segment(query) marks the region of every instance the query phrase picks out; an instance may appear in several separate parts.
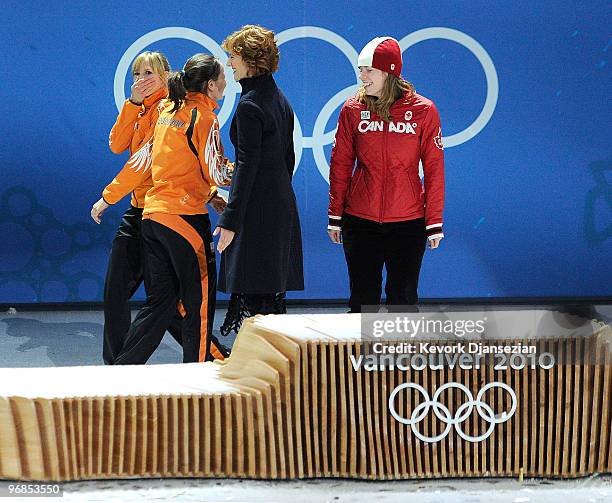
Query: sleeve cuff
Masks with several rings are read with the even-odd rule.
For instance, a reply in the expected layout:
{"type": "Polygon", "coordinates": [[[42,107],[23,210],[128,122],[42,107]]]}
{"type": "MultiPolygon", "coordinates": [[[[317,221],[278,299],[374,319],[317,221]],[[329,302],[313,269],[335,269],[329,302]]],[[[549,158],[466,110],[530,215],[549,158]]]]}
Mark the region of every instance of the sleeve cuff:
{"type": "Polygon", "coordinates": [[[211,186],[209,193],[208,198],[206,202],[208,203],[217,195],[217,191],[218,191],[216,186],[211,186]]]}
{"type": "Polygon", "coordinates": [[[116,199],[112,197],[112,193],[107,187],[103,192],[101,196],[104,201],[109,205],[115,204],[118,201],[113,199],[116,199]]]}
{"type": "Polygon", "coordinates": [[[331,215],[327,218],[329,218],[327,229],[328,230],[336,230],[338,231],[342,230],[341,227],[341,217],[339,216],[331,216],[331,215]]]}
{"type": "Polygon", "coordinates": [[[239,227],[235,221],[235,216],[232,212],[230,208],[226,207],[226,208],[219,218],[217,225],[218,226],[238,233],[239,227]]]}
{"type": "Polygon", "coordinates": [[[426,230],[427,238],[430,240],[444,237],[444,235],[442,231],[442,223],[436,223],[438,224],[434,224],[426,225],[426,230]]]}

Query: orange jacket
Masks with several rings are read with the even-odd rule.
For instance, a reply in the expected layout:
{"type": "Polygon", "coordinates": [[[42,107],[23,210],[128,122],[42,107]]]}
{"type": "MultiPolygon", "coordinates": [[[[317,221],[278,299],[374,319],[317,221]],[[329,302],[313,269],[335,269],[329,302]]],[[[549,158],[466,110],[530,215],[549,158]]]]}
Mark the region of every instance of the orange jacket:
{"type": "Polygon", "coordinates": [[[142,151],[139,156],[133,156],[147,144],[150,157],[150,143],[159,113],[160,105],[167,94],[167,89],[161,89],[145,99],[142,105],[136,105],[127,99],[109,135],[109,147],[114,153],[119,154],[129,149],[131,157],[114,179],[104,190],[102,196],[107,203],[114,204],[131,192],[131,203],[133,207],[144,208],[145,193],[153,186],[150,170],[150,159],[142,151]]]}
{"type": "Polygon", "coordinates": [[[179,110],[171,112],[174,103],[168,103],[160,113],[155,130],[152,146],[152,164],[151,168],[153,187],[146,193],[144,214],[163,213],[184,215],[203,214],[207,213],[206,204],[216,193],[216,185],[229,185],[230,179],[231,163],[224,157],[219,132],[219,127],[216,115],[213,111],[219,105],[205,94],[194,92],[188,92],[185,101],[179,110]],[[193,122],[190,147],[188,136],[188,130],[193,122]]]}

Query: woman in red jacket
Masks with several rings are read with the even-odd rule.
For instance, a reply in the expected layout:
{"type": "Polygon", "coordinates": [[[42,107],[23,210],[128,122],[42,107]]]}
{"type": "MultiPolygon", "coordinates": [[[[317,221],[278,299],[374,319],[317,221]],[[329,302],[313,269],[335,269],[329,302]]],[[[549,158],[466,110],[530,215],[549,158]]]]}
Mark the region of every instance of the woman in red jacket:
{"type": "Polygon", "coordinates": [[[387,269],[386,301],[389,306],[416,305],[418,280],[421,263],[427,240],[431,249],[437,248],[442,238],[442,218],[444,199],[444,161],[440,121],[436,107],[432,101],[416,93],[413,86],[401,77],[402,57],[398,42],[390,37],[377,37],[368,43],[360,53],[358,63],[363,86],[354,97],[348,99],[341,110],[330,165],[330,196],[328,233],[333,243],[343,243],[351,290],[349,305],[351,312],[361,312],[362,306],[380,305],[383,266],[387,269]],[[424,185],[419,176],[419,162],[423,165],[424,185]]]}

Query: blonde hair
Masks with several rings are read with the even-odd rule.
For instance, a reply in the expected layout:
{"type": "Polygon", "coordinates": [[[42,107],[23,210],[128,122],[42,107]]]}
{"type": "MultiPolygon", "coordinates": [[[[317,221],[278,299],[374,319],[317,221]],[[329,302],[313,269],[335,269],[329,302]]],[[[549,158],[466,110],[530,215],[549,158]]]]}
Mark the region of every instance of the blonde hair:
{"type": "Polygon", "coordinates": [[[132,75],[144,64],[149,64],[154,73],[156,73],[165,83],[168,75],[167,74],[170,70],[170,66],[166,56],[159,52],[145,51],[137,56],[132,63],[132,75]]]}
{"type": "Polygon", "coordinates": [[[275,39],[275,33],[258,25],[246,25],[230,35],[223,42],[221,47],[229,53],[239,54],[252,72],[252,76],[256,76],[273,73],[278,69],[279,57],[279,51],[275,39]]]}
{"type": "Polygon", "coordinates": [[[355,99],[360,103],[364,104],[371,113],[376,114],[386,121],[390,121],[390,108],[394,102],[403,97],[406,92],[410,92],[408,98],[412,98],[415,93],[415,88],[411,83],[393,74],[388,74],[385,80],[381,94],[379,98],[368,96],[364,87],[359,88],[355,99]]]}

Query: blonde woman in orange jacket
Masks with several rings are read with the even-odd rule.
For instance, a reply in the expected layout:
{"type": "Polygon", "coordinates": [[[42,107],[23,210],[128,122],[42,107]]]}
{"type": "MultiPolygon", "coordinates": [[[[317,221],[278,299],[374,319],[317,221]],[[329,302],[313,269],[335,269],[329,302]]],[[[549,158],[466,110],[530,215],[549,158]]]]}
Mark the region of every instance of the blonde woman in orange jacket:
{"type": "MultiPolygon", "coordinates": [[[[112,245],[105,282],[104,299],[104,313],[105,317],[103,351],[103,359],[106,364],[112,364],[121,347],[131,321],[131,312],[128,301],[143,282],[144,270],[141,236],[141,225],[145,196],[152,184],[150,169],[150,144],[162,101],[167,97],[167,80],[170,67],[167,58],[162,53],[146,51],[137,56],[132,65],[133,81],[130,98],[126,100],[109,136],[109,146],[113,153],[120,154],[128,150],[131,157],[121,170],[102,192],[102,196],[91,208],[91,217],[98,225],[105,210],[117,203],[127,195],[131,193],[131,204],[123,216],[112,245]]],[[[180,344],[180,328],[177,322],[171,332],[180,344]]]]}
{"type": "Polygon", "coordinates": [[[212,336],[212,326],[215,308],[216,272],[216,261],[206,203],[216,197],[216,186],[229,184],[232,167],[223,154],[217,118],[214,112],[226,86],[223,66],[212,55],[198,54],[188,59],[183,71],[174,73],[169,79],[169,103],[160,113],[153,137],[151,174],[153,185],[146,194],[142,226],[142,234],[148,281],[146,302],[131,325],[120,352],[114,360],[114,364],[134,364],[145,363],[160,343],[173,318],[179,298],[184,309],[181,329],[184,363],[224,358],[226,354],[223,347],[212,336]]]}

